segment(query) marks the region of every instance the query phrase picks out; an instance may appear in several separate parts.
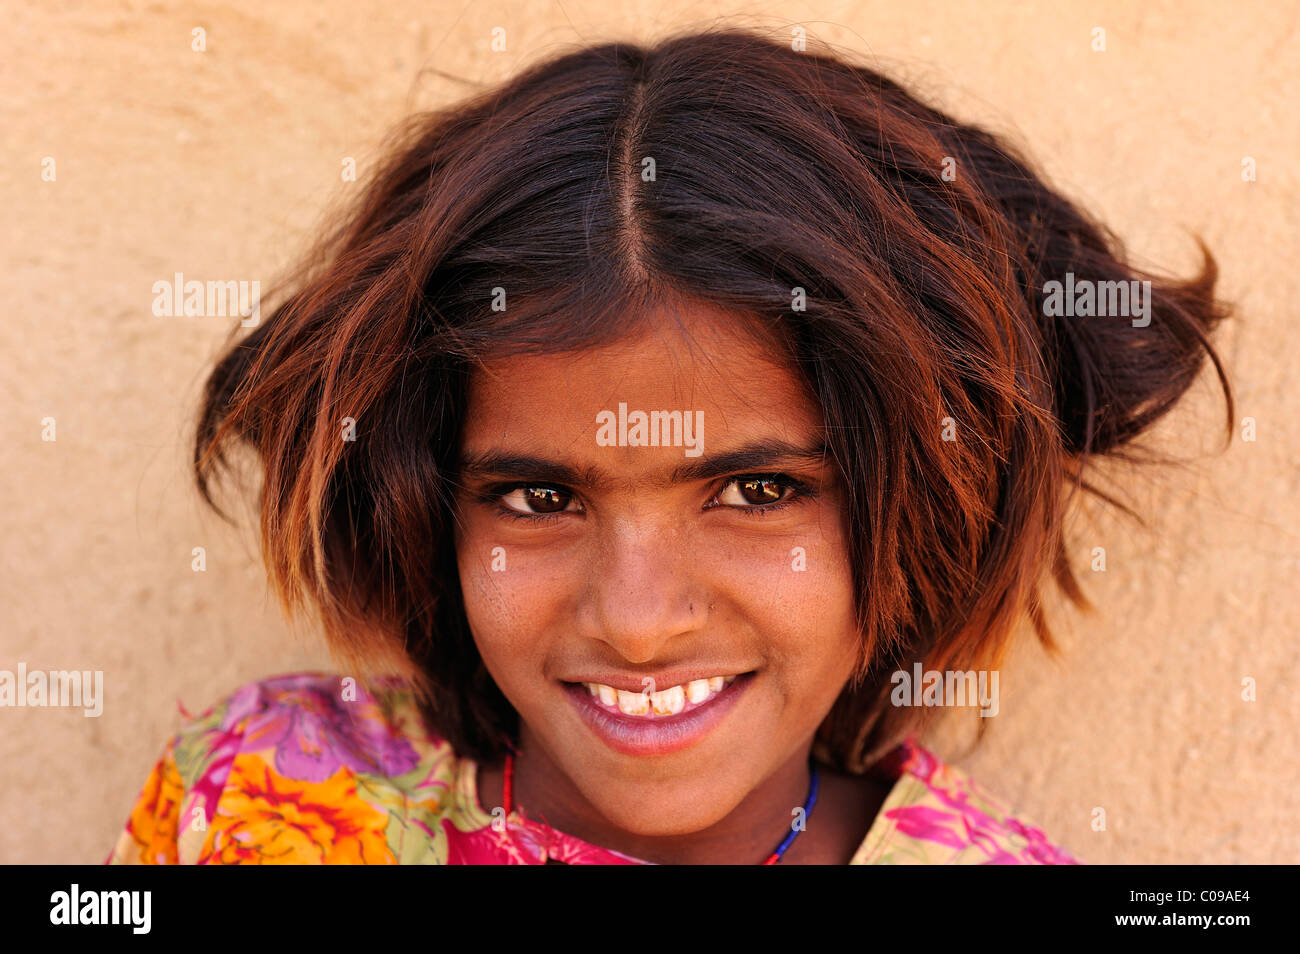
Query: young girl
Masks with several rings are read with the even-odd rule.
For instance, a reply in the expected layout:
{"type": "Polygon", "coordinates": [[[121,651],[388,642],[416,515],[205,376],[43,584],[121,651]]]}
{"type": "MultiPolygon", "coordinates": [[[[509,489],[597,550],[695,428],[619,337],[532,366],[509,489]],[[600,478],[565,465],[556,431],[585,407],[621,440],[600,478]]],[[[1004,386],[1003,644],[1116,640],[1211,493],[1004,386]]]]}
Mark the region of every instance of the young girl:
{"type": "Polygon", "coordinates": [[[1073,855],[916,740],[937,705],[981,705],[979,722],[996,713],[997,671],[1017,622],[1027,617],[1050,649],[1039,591],[1046,572],[1083,607],[1062,536],[1063,518],[1091,457],[1119,453],[1177,402],[1210,357],[1233,413],[1228,383],[1207,336],[1223,317],[1211,254],[1194,280],[1179,283],[1135,271],[1112,235],[1044,183],[1004,142],[925,105],[875,71],[742,32],[717,31],[671,39],[651,49],[612,43],[565,54],[455,108],[416,117],[353,210],[309,257],[290,294],[213,371],[199,418],[194,471],[205,500],[233,442],[252,447],[262,464],[261,534],[271,581],[288,612],[305,603],[317,610],[340,672],[289,675],[247,685],[186,725],[164,750],[109,861],[117,863],[1074,863],[1073,855]]]}

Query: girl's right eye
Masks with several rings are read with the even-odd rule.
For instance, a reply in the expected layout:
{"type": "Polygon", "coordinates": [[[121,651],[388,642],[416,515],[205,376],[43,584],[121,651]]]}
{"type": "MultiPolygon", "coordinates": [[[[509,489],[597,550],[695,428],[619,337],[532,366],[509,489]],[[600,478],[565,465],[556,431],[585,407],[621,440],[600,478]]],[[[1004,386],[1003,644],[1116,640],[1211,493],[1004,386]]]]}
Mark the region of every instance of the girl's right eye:
{"type": "Polygon", "coordinates": [[[526,519],[558,514],[566,511],[575,501],[572,493],[562,488],[546,485],[517,485],[510,488],[504,488],[496,494],[496,499],[503,509],[526,519]]]}

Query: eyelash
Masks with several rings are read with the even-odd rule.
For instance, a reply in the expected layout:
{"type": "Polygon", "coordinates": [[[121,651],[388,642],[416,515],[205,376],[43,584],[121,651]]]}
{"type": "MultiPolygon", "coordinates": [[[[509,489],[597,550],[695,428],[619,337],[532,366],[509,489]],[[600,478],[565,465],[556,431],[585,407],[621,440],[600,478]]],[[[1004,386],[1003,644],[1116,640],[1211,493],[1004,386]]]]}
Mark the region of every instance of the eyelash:
{"type": "MultiPolygon", "coordinates": [[[[705,509],[721,508],[740,512],[752,518],[762,518],[790,506],[816,496],[816,492],[807,484],[789,475],[780,473],[738,475],[728,478],[710,499],[709,504],[714,504],[726,489],[736,483],[757,479],[776,482],[780,487],[789,492],[782,500],[771,504],[740,507],[716,504],[705,509]]],[[[560,485],[532,482],[514,482],[488,488],[477,499],[483,503],[496,505],[497,513],[501,516],[538,525],[554,522],[565,515],[567,511],[548,514],[532,514],[520,512],[505,506],[501,502],[502,498],[515,490],[524,488],[568,491],[560,485]]]]}

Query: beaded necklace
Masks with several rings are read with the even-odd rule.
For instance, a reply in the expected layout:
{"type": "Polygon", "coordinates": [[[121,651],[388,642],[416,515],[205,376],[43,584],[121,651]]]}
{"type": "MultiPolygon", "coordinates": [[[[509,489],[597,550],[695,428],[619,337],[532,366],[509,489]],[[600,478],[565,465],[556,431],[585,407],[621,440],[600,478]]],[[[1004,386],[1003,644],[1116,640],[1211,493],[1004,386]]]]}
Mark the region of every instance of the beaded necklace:
{"type": "MultiPolygon", "coordinates": [[[[810,759],[810,786],[802,810],[802,816],[805,824],[816,803],[819,784],[818,773],[815,762],[810,759]]],[[[508,751],[505,757],[503,794],[504,810],[506,817],[511,813],[512,806],[513,753],[508,751]]],[[[791,830],[785,837],[772,854],[760,864],[770,865],[779,863],[783,855],[803,827],[797,828],[792,826],[791,830]]]]}

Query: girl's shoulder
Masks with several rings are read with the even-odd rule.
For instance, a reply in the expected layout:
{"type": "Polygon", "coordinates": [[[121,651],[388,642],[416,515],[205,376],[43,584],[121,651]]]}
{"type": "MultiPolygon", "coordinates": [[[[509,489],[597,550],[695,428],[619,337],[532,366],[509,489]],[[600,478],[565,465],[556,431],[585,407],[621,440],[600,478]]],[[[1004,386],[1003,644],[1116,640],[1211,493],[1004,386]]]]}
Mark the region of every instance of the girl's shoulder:
{"type": "Polygon", "coordinates": [[[352,677],[305,671],[247,683],[196,717],[179,707],[186,720],[154,765],[107,864],[406,863],[446,848],[445,827],[476,829],[491,823],[473,797],[473,762],[458,758],[449,744],[426,727],[410,690],[397,681],[375,681],[364,686],[352,677]]]}
{"type": "Polygon", "coordinates": [[[851,864],[1081,864],[1066,849],[1052,843],[1041,829],[957,767],[943,761],[910,738],[892,751],[879,767],[894,783],[851,864]]]}

